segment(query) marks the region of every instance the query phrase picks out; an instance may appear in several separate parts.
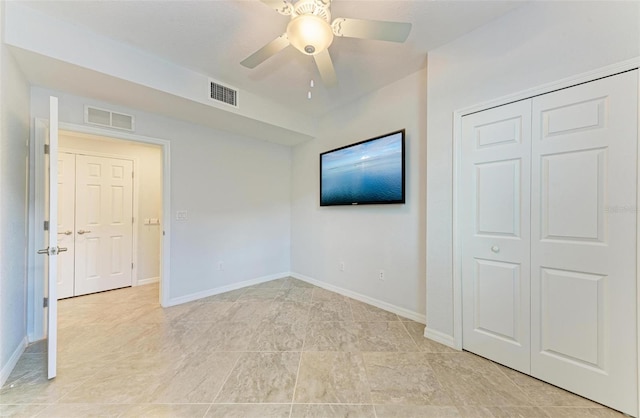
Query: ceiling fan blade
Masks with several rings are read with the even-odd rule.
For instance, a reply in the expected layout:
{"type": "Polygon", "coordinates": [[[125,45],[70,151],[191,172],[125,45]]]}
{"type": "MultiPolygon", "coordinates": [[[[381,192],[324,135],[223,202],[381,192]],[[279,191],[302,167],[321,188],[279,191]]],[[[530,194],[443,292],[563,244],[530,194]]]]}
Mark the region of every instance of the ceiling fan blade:
{"type": "Polygon", "coordinates": [[[336,36],[340,36],[357,38],[378,40],[396,42],[403,42],[407,39],[412,27],[412,23],[398,22],[393,22],[366,20],[346,18],[338,18],[333,21],[332,26],[333,31],[336,36]]]}
{"type": "Polygon", "coordinates": [[[242,61],[240,64],[248,68],[252,69],[266,60],[272,56],[276,54],[285,48],[290,45],[290,43],[285,33],[279,37],[270,42],[260,49],[242,61]]]}
{"type": "Polygon", "coordinates": [[[324,51],[313,56],[324,84],[328,87],[332,87],[337,85],[337,78],[333,64],[328,50],[324,50],[324,51]]]}
{"type": "Polygon", "coordinates": [[[259,0],[264,4],[273,9],[279,13],[285,15],[290,15],[293,9],[292,4],[284,0],[259,0]]]}

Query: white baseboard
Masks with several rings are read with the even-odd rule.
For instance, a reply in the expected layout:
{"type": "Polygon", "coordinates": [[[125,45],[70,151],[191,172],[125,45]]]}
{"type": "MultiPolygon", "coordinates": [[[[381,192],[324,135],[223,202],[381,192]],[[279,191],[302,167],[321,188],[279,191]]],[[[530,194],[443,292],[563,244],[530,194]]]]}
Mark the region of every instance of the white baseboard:
{"type": "Polygon", "coordinates": [[[427,338],[452,348],[460,350],[462,348],[456,347],[456,345],[453,336],[431,329],[426,326],[424,333],[425,338],[427,338]]]}
{"type": "Polygon", "coordinates": [[[158,277],[149,277],[151,278],[141,279],[137,280],[135,286],[140,286],[155,283],[159,282],[160,278],[158,277]]]}
{"type": "Polygon", "coordinates": [[[283,272],[240,282],[203,291],[179,297],[169,299],[167,307],[182,304],[207,297],[258,284],[282,278],[290,276],[288,272],[283,272]]]}
{"type": "Polygon", "coordinates": [[[8,362],[1,368],[0,373],[0,387],[2,387],[8,378],[18,362],[26,347],[28,342],[26,336],[25,336],[13,353],[8,362]]]}
{"type": "Polygon", "coordinates": [[[356,292],[333,285],[323,282],[301,274],[291,272],[289,275],[295,278],[325,289],[351,298],[377,307],[384,310],[391,312],[408,319],[425,324],[426,322],[426,316],[417,312],[411,311],[406,309],[356,292]]]}

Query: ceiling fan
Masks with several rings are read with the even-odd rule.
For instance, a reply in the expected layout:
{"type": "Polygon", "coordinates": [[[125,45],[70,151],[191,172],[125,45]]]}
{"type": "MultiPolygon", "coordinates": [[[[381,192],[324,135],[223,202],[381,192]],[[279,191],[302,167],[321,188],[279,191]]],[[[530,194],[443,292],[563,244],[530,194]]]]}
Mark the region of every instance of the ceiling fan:
{"type": "Polygon", "coordinates": [[[337,18],[332,21],[330,12],[331,0],[299,0],[294,3],[286,0],[260,0],[265,4],[283,15],[292,16],[285,33],[267,44],[241,62],[243,66],[252,69],[291,44],[301,52],[313,57],[325,86],[331,87],[337,85],[337,78],[328,49],[335,36],[398,42],[405,42],[411,30],[411,23],[379,21],[345,18],[337,18]]]}

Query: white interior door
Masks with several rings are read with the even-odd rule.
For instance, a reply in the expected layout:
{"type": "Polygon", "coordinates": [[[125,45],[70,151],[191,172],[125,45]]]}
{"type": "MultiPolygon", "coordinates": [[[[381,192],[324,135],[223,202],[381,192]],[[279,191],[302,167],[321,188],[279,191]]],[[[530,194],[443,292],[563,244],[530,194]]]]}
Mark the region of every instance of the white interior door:
{"type": "Polygon", "coordinates": [[[133,219],[132,196],[132,181],[133,165],[132,161],[101,157],[76,155],[76,217],[75,296],[128,286],[132,284],[132,232],[133,219]]]}
{"type": "Polygon", "coordinates": [[[47,338],[47,365],[48,379],[56,377],[57,349],[57,263],[59,250],[57,244],[57,204],[58,198],[57,194],[58,152],[58,98],[51,96],[48,134],[46,140],[47,151],[45,157],[44,183],[45,187],[45,217],[48,222],[49,228],[44,230],[44,243],[47,247],[38,251],[39,254],[46,255],[47,259],[44,264],[45,295],[47,302],[45,331],[47,338]]]}
{"type": "Polygon", "coordinates": [[[74,270],[75,248],[75,185],[76,181],[75,164],[75,155],[70,153],[60,152],[58,155],[58,219],[57,226],[58,246],[67,248],[67,252],[58,259],[57,280],[58,299],[68,298],[74,296],[74,270]]]}
{"type": "Polygon", "coordinates": [[[529,227],[530,207],[530,163],[531,101],[523,101],[463,117],[461,167],[461,213],[463,304],[463,348],[528,374],[530,366],[530,235],[529,227]]]}
{"type": "Polygon", "coordinates": [[[533,98],[532,184],[532,375],[634,416],[638,414],[636,323],[636,246],[638,70],[533,98]]]}

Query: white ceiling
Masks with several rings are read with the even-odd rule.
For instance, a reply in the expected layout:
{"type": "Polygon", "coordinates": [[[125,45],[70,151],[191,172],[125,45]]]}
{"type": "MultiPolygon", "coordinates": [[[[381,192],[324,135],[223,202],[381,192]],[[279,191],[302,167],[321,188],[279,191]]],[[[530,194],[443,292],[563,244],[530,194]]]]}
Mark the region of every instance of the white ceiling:
{"type": "MultiPolygon", "coordinates": [[[[479,27],[523,4],[516,1],[334,0],[332,4],[332,17],[348,17],[366,19],[411,22],[414,26],[405,44],[345,38],[336,38],[330,48],[339,83],[337,87],[329,89],[323,86],[312,58],[289,47],[253,70],[245,69],[239,62],[284,32],[289,18],[281,15],[257,0],[163,1],[63,1],[49,0],[20,2],[44,13],[133,46],[237,88],[265,97],[308,115],[319,115],[423,68],[426,64],[427,52],[479,27]],[[311,78],[315,81],[312,101],[306,98],[311,78]]],[[[46,85],[52,89],[62,86],[46,85]]]]}

